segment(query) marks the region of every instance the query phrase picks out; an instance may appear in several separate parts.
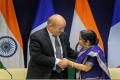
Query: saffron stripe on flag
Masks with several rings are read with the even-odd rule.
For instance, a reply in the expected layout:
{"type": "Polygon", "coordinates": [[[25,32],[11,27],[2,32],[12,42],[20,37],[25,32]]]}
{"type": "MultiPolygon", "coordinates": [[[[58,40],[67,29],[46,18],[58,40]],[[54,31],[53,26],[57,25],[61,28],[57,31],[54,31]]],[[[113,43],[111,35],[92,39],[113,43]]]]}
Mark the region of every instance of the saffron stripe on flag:
{"type": "Polygon", "coordinates": [[[75,46],[77,43],[79,39],[79,34],[81,30],[87,29],[91,29],[95,31],[99,39],[99,43],[103,50],[103,43],[99,32],[97,28],[97,26],[95,22],[91,11],[87,0],[76,0],[75,8],[73,20],[71,31],[70,36],[71,47],[74,48],[75,48],[75,46]]]}
{"type": "Polygon", "coordinates": [[[13,0],[0,0],[0,59],[4,65],[5,67],[10,68],[17,68],[24,67],[23,49],[22,39],[21,37],[19,28],[16,17],[13,4],[13,0]]]}

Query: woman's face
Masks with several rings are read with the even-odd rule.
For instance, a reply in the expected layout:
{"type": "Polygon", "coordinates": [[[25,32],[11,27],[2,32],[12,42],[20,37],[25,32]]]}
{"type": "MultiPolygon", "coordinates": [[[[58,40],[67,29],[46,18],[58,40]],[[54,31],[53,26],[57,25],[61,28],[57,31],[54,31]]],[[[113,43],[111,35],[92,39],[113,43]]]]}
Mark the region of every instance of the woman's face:
{"type": "Polygon", "coordinates": [[[80,35],[79,42],[80,46],[85,49],[88,49],[91,45],[89,41],[87,40],[82,39],[82,37],[80,35]]]}
{"type": "Polygon", "coordinates": [[[86,44],[86,41],[85,40],[81,38],[81,35],[79,38],[79,42],[80,46],[84,48],[86,44]]]}

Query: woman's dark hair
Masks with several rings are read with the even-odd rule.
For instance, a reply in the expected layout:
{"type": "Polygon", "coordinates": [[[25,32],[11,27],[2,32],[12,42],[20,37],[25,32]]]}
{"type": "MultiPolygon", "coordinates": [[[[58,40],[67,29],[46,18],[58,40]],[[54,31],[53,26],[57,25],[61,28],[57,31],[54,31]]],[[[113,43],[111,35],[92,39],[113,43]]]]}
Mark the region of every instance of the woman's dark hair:
{"type": "Polygon", "coordinates": [[[85,41],[89,40],[92,46],[93,45],[97,45],[99,41],[96,34],[93,30],[83,30],[79,32],[81,33],[80,34],[81,38],[85,40],[85,41]]]}

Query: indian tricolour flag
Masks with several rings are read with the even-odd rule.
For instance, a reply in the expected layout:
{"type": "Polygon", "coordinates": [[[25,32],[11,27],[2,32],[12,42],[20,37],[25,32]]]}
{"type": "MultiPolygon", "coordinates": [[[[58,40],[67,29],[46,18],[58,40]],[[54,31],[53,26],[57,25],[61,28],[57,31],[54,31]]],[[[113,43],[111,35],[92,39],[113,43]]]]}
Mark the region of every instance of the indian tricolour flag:
{"type": "Polygon", "coordinates": [[[93,16],[92,13],[92,12],[89,5],[88,0],[76,0],[74,12],[73,20],[70,34],[70,40],[71,46],[74,50],[75,48],[75,47],[79,40],[79,35],[81,30],[90,29],[94,30],[96,32],[97,36],[99,39],[99,43],[102,48],[103,48],[103,43],[99,32],[93,16]]]}
{"type": "Polygon", "coordinates": [[[13,0],[0,0],[0,59],[5,67],[10,68],[17,68],[24,67],[23,51],[23,47],[22,40],[19,28],[16,17],[13,4],[13,0]]]}

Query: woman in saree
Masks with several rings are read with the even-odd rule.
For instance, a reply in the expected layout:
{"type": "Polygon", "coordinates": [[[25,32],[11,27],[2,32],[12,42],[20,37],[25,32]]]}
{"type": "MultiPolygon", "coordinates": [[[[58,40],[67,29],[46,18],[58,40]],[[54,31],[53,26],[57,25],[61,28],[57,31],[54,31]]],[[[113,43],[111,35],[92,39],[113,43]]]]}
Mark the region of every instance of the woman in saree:
{"type": "Polygon", "coordinates": [[[100,47],[99,47],[98,43],[98,39],[94,31],[90,30],[83,30],[80,32],[79,43],[82,48],[81,48],[78,56],[76,60],[76,62],[74,62],[64,58],[65,61],[66,59],[66,64],[70,67],[75,68],[77,70],[76,73],[76,79],[89,79],[93,80],[106,79],[110,79],[110,77],[108,69],[106,65],[107,64],[106,61],[104,53],[100,47]]]}

